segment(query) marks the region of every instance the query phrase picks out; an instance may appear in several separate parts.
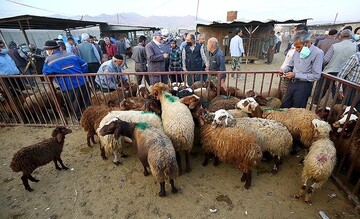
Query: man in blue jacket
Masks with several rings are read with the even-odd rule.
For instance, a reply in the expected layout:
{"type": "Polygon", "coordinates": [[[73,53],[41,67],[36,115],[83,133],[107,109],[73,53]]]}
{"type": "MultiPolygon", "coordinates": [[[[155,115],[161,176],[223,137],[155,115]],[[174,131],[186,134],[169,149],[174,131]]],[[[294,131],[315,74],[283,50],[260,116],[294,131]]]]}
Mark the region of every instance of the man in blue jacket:
{"type": "Polygon", "coordinates": [[[67,106],[70,112],[74,112],[79,121],[81,116],[81,111],[90,105],[90,100],[89,95],[86,88],[86,81],[85,77],[81,76],[62,76],[62,74],[82,74],[88,71],[88,67],[86,62],[79,57],[73,54],[65,52],[61,52],[59,49],[59,45],[54,41],[50,40],[46,41],[44,49],[49,56],[45,61],[43,69],[43,75],[56,75],[58,76],[53,78],[60,87],[63,93],[66,100],[67,106]]]}

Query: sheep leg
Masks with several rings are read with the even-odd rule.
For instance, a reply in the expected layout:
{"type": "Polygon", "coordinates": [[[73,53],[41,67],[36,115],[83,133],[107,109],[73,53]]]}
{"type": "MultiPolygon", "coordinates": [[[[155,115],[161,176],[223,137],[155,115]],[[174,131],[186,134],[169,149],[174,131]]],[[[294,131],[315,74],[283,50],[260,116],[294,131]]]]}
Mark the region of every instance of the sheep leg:
{"type": "Polygon", "coordinates": [[[300,190],[297,194],[294,195],[295,198],[298,199],[302,196],[307,187],[307,179],[306,179],[300,190]]]}
{"type": "Polygon", "coordinates": [[[24,174],[21,178],[24,186],[26,190],[31,192],[34,191],[29,185],[28,180],[28,176],[24,174]]]}
{"type": "Polygon", "coordinates": [[[160,182],[160,190],[159,195],[160,197],[164,197],[166,195],[165,186],[165,182],[160,182]]]}
{"type": "Polygon", "coordinates": [[[148,170],[147,169],[146,165],[143,165],[144,169],[144,173],[143,171],[144,176],[148,176],[149,174],[148,170]]]}
{"type": "Polygon", "coordinates": [[[101,145],[100,143],[100,146],[101,156],[103,160],[107,160],[107,158],[105,154],[105,150],[101,145]]]}
{"type": "Polygon", "coordinates": [[[219,158],[216,156],[214,156],[214,160],[213,164],[214,166],[218,166],[219,164],[219,158]]]}
{"type": "Polygon", "coordinates": [[[309,188],[307,191],[307,195],[306,193],[304,200],[305,202],[310,204],[311,202],[310,200],[313,193],[314,192],[316,183],[313,183],[309,188]]]}
{"type": "Polygon", "coordinates": [[[59,162],[62,168],[62,169],[66,170],[70,169],[64,165],[62,160],[59,156],[57,160],[59,161],[59,162]]]}
{"type": "Polygon", "coordinates": [[[118,166],[119,165],[122,163],[118,160],[118,151],[114,151],[113,153],[114,155],[114,159],[113,160],[114,164],[118,166]]]}
{"type": "Polygon", "coordinates": [[[247,174],[248,173],[244,172],[241,178],[241,182],[245,182],[247,178],[247,174]]]}
{"type": "Polygon", "coordinates": [[[176,157],[179,169],[179,176],[182,175],[182,168],[181,161],[181,157],[179,152],[176,152],[176,157]]]}
{"type": "Polygon", "coordinates": [[[209,161],[210,153],[208,152],[205,153],[205,158],[202,164],[204,166],[206,166],[207,165],[209,161]]]}
{"type": "Polygon", "coordinates": [[[249,170],[248,171],[245,184],[244,186],[246,189],[250,189],[249,188],[251,185],[252,176],[252,172],[253,171],[249,170]]]}
{"type": "Polygon", "coordinates": [[[190,153],[188,149],[186,152],[185,150],[185,155],[186,167],[186,171],[187,173],[191,172],[190,161],[190,153]]]}
{"type": "Polygon", "coordinates": [[[281,157],[276,155],[275,158],[275,162],[273,168],[271,172],[273,174],[277,174],[278,170],[278,167],[281,163],[281,157]]]}
{"type": "Polygon", "coordinates": [[[58,166],[57,162],[57,158],[54,158],[53,161],[55,165],[55,168],[58,170],[63,170],[58,166]]]}
{"type": "Polygon", "coordinates": [[[177,193],[178,191],[179,190],[175,187],[174,183],[174,180],[172,179],[170,179],[171,191],[173,193],[177,193]]]}
{"type": "Polygon", "coordinates": [[[40,181],[35,178],[30,174],[29,176],[28,174],[28,179],[33,182],[38,182],[40,181]]]}
{"type": "Polygon", "coordinates": [[[91,140],[94,145],[95,143],[96,145],[96,142],[93,134],[91,137],[91,140]]]}
{"type": "Polygon", "coordinates": [[[90,141],[92,137],[90,133],[87,133],[87,143],[88,147],[91,147],[91,145],[90,141]]]}

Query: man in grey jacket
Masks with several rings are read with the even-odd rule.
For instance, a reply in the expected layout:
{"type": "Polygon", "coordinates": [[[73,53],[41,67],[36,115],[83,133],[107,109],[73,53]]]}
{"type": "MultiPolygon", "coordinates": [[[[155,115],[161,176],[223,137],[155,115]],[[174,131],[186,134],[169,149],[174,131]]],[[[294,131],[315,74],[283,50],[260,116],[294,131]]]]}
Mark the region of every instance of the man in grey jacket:
{"type": "MultiPolygon", "coordinates": [[[[161,32],[155,32],[152,41],[148,43],[145,47],[147,57],[148,67],[148,72],[164,72],[165,70],[165,59],[169,58],[168,57],[168,54],[164,52],[163,48],[161,46],[161,42],[162,36],[161,32]]],[[[159,75],[151,75],[150,78],[150,85],[152,85],[160,81],[161,76],[159,75]]]]}

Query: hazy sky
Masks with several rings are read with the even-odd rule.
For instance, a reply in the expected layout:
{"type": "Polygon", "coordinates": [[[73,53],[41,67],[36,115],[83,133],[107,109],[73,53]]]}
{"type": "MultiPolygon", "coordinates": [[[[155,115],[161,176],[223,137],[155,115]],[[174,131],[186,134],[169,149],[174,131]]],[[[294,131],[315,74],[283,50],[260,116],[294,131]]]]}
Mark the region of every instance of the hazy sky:
{"type": "MultiPolygon", "coordinates": [[[[199,0],[199,4],[198,17],[212,21],[218,20],[225,21],[227,11],[234,10],[238,10],[238,19],[243,18],[254,20],[277,19],[279,20],[292,19],[314,18],[314,22],[323,21],[333,21],[338,12],[337,21],[360,21],[360,0],[298,0],[300,1],[291,0],[199,0]]],[[[180,16],[191,15],[196,16],[197,0],[159,0],[155,1],[147,0],[115,0],[95,1],[89,0],[85,1],[69,0],[62,0],[58,1],[48,0],[0,0],[1,8],[0,13],[0,17],[7,17],[26,14],[45,16],[56,14],[60,14],[65,16],[84,15],[88,15],[95,16],[101,14],[113,14],[127,12],[133,12],[145,16],[157,15],[162,16],[180,16]],[[26,6],[20,4],[26,4],[26,6]]]]}

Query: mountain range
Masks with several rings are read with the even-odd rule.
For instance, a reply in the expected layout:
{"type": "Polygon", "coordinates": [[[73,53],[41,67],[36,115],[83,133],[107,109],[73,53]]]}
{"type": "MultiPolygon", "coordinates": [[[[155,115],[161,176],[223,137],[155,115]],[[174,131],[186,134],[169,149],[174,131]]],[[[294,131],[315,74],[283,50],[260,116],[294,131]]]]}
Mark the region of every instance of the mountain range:
{"type": "MultiPolygon", "coordinates": [[[[87,15],[68,17],[61,15],[56,14],[51,16],[52,17],[69,19],[93,21],[106,22],[110,24],[130,25],[141,26],[147,26],[165,28],[171,29],[176,28],[191,28],[195,29],[196,25],[196,17],[191,15],[183,16],[170,16],[172,17],[164,16],[151,16],[147,17],[134,13],[120,13],[111,15],[105,14],[101,14],[97,16],[91,16],[87,15]]],[[[198,19],[198,22],[209,22],[206,20],[202,19],[198,19]]]]}

